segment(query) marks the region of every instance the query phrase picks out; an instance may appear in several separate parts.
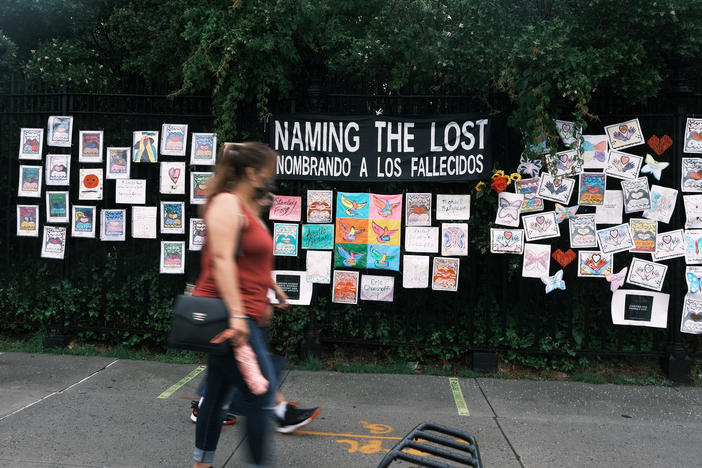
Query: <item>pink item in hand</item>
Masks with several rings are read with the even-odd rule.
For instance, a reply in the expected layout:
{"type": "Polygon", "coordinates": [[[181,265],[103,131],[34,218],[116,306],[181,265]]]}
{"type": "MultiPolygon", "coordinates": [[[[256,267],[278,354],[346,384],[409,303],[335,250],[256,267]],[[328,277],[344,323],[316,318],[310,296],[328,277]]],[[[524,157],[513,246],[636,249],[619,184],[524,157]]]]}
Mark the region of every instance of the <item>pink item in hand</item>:
{"type": "Polygon", "coordinates": [[[262,375],[256,356],[251,347],[247,344],[243,344],[234,350],[239,369],[245,381],[252,393],[256,395],[261,395],[267,391],[269,383],[266,378],[262,375]]]}

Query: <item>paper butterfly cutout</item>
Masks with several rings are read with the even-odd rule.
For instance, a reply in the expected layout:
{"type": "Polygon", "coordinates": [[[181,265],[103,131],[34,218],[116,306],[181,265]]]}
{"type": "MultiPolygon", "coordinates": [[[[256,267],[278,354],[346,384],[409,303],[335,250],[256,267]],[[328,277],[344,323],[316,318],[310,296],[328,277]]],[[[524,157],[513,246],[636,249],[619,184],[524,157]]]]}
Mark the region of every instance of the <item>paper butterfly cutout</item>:
{"type": "Polygon", "coordinates": [[[621,287],[624,283],[628,269],[628,267],[624,267],[620,272],[616,273],[606,273],[605,276],[606,280],[611,283],[610,286],[611,291],[614,292],[621,287]]]}
{"type": "Polygon", "coordinates": [[[662,174],[662,170],[668,167],[670,163],[668,162],[659,162],[654,159],[650,154],[647,154],[645,160],[646,164],[641,168],[641,173],[649,173],[659,181],[662,174]]]}
{"type": "Polygon", "coordinates": [[[545,289],[546,295],[556,289],[566,290],[566,285],[562,278],[563,276],[563,270],[560,270],[552,276],[544,276],[539,279],[545,284],[545,289]]]}
{"type": "Polygon", "coordinates": [[[689,272],[686,273],[686,277],[688,285],[688,289],[690,294],[696,294],[702,291],[702,279],[693,273],[689,272]]]}
{"type": "Polygon", "coordinates": [[[559,225],[564,219],[572,219],[577,217],[576,214],[579,208],[579,205],[572,206],[567,208],[557,202],[555,205],[555,211],[556,221],[559,225]]]}
{"type": "Polygon", "coordinates": [[[528,250],[526,250],[524,254],[524,259],[525,263],[524,268],[527,270],[540,269],[545,267],[549,258],[549,252],[543,252],[536,254],[528,250]]]}
{"type": "Polygon", "coordinates": [[[542,168],[542,161],[539,159],[527,159],[523,154],[520,159],[520,163],[518,167],[518,172],[522,174],[528,175],[532,178],[538,176],[538,175],[542,168]]]}
{"type": "Polygon", "coordinates": [[[515,221],[519,219],[519,212],[523,203],[520,199],[513,202],[511,202],[505,198],[499,198],[499,203],[500,205],[497,216],[501,219],[508,219],[510,218],[515,221]]]}

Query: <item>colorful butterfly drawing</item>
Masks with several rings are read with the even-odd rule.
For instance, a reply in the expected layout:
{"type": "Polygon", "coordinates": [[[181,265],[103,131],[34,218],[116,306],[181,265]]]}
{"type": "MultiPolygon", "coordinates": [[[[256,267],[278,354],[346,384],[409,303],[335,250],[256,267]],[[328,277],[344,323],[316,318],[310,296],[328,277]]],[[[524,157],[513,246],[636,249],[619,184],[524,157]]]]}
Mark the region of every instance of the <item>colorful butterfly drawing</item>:
{"type": "Polygon", "coordinates": [[[448,228],[444,234],[444,246],[448,248],[458,248],[463,249],[465,245],[466,233],[462,229],[456,228],[448,228]]]}
{"type": "Polygon", "coordinates": [[[536,270],[546,270],[548,266],[548,261],[550,256],[550,252],[546,251],[537,254],[527,249],[524,253],[524,269],[529,271],[536,270]]]}
{"type": "Polygon", "coordinates": [[[539,279],[545,284],[545,289],[546,295],[556,289],[566,290],[566,285],[562,278],[563,276],[563,270],[561,269],[552,276],[544,276],[539,279]]]}
{"type": "Polygon", "coordinates": [[[391,230],[386,226],[381,226],[372,221],[372,225],[373,231],[377,234],[376,239],[377,237],[378,242],[383,243],[390,242],[391,236],[398,232],[398,230],[391,230]]]}
{"type": "Polygon", "coordinates": [[[539,159],[529,159],[522,155],[520,159],[520,163],[518,167],[518,172],[522,174],[528,175],[532,178],[538,176],[538,175],[542,168],[542,161],[539,159]]]}
{"type": "Polygon", "coordinates": [[[606,280],[610,283],[610,288],[612,292],[614,292],[621,287],[624,283],[628,269],[628,267],[624,267],[620,272],[616,273],[606,273],[605,276],[606,280]]]}
{"type": "Polygon", "coordinates": [[[522,204],[522,200],[516,200],[511,202],[505,198],[499,198],[499,204],[500,206],[497,214],[498,218],[506,220],[511,219],[515,221],[519,219],[519,214],[522,204]]]}
{"type": "Polygon", "coordinates": [[[380,216],[385,217],[391,216],[394,209],[401,205],[401,202],[391,203],[387,200],[382,199],[373,195],[373,200],[377,207],[378,207],[380,216]]]}
{"type": "Polygon", "coordinates": [[[669,166],[670,162],[659,162],[654,159],[650,154],[646,154],[645,160],[646,164],[641,168],[641,173],[649,173],[659,181],[663,170],[669,166]]]}
{"type": "Polygon", "coordinates": [[[693,273],[689,272],[686,273],[686,277],[688,285],[688,290],[690,294],[696,294],[702,292],[702,278],[693,273]]]}
{"type": "Polygon", "coordinates": [[[577,217],[576,214],[579,208],[579,204],[571,207],[566,207],[558,203],[555,204],[556,222],[559,224],[566,219],[573,219],[577,217]]]}

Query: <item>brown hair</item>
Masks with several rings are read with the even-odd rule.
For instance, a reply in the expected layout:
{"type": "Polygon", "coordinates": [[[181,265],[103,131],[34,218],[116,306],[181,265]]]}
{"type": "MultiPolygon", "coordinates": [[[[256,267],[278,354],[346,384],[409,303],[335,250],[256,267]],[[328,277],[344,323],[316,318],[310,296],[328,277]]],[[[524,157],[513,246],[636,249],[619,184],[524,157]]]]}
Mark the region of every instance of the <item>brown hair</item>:
{"type": "Polygon", "coordinates": [[[230,191],[245,175],[245,170],[248,168],[260,169],[272,163],[274,163],[277,157],[277,153],[267,145],[259,142],[246,142],[242,143],[227,143],[220,148],[219,152],[214,176],[207,182],[207,196],[208,200],[220,193],[230,191]]]}

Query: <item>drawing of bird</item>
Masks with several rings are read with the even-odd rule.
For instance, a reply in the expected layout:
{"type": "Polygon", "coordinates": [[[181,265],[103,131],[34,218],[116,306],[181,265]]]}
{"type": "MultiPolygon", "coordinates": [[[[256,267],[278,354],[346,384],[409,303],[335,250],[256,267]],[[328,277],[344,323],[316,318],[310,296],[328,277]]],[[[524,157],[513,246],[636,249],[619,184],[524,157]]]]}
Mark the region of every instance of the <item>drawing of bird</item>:
{"type": "Polygon", "coordinates": [[[389,265],[389,261],[394,259],[396,256],[388,256],[387,253],[382,253],[371,247],[371,254],[375,260],[375,265],[380,268],[387,268],[389,265]]]}
{"type": "Polygon", "coordinates": [[[378,242],[384,243],[390,241],[391,236],[398,232],[398,230],[389,230],[387,226],[382,227],[374,222],[376,221],[372,221],[372,225],[373,231],[377,234],[377,238],[378,242]]]}
{"type": "Polygon", "coordinates": [[[373,195],[373,200],[376,205],[379,209],[380,216],[385,217],[392,215],[393,210],[399,206],[401,202],[394,203],[390,203],[389,200],[384,200],[380,198],[373,195]]]}
{"type": "Polygon", "coordinates": [[[352,200],[341,194],[341,203],[346,209],[344,210],[348,216],[354,217],[360,215],[359,211],[367,205],[367,202],[359,204],[356,200],[352,200]]]}
{"type": "Polygon", "coordinates": [[[360,259],[361,259],[364,254],[362,253],[356,253],[352,251],[346,251],[341,245],[337,245],[337,250],[338,252],[344,260],[343,262],[344,266],[350,267],[355,266],[360,259]]]}
{"type": "Polygon", "coordinates": [[[339,220],[339,226],[342,232],[342,238],[346,241],[353,242],[357,240],[357,236],[364,232],[366,229],[357,229],[354,225],[350,226],[343,221],[344,220],[339,220]]]}

